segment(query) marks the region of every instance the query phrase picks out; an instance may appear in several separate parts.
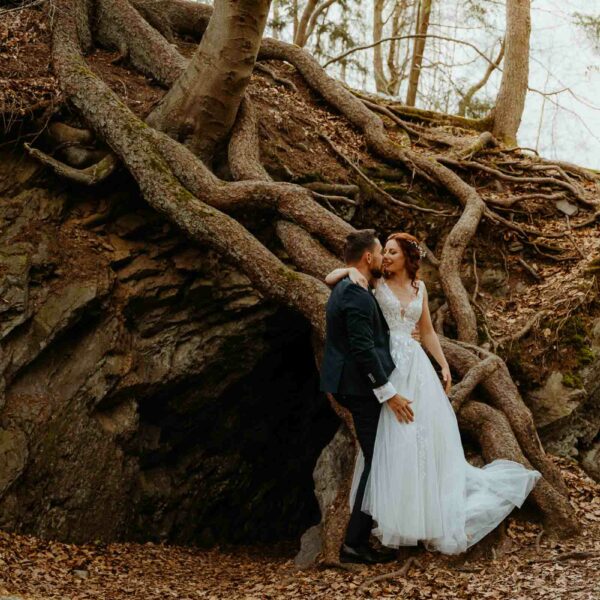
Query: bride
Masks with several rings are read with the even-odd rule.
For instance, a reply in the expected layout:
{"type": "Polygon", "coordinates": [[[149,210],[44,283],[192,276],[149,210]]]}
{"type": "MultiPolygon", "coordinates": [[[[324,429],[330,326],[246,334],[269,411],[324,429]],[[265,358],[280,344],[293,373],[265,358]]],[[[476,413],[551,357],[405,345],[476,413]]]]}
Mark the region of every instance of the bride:
{"type": "MultiPolygon", "coordinates": [[[[389,379],[399,394],[411,401],[414,417],[413,422],[400,422],[387,403],[383,403],[379,419],[370,475],[367,481],[361,510],[372,516],[377,525],[371,532],[387,547],[416,545],[420,539],[426,548],[450,554],[461,553],[492,531],[516,506],[520,507],[542,474],[513,461],[498,459],[480,469],[470,465],[465,459],[456,418],[447,396],[451,383],[450,371],[431,321],[425,284],[417,276],[422,252],[417,239],[406,233],[394,233],[387,239],[383,255],[384,278],[375,282],[374,293],[390,329],[390,351],[396,367],[389,379]],[[418,328],[423,345],[440,365],[443,387],[426,353],[410,333],[418,328]]],[[[368,287],[367,281],[357,269],[350,267],[335,270],[327,276],[326,283],[332,286],[347,275],[355,283],[368,287]]],[[[350,498],[351,510],[364,463],[363,456],[359,450],[354,473],[350,498]]]]}

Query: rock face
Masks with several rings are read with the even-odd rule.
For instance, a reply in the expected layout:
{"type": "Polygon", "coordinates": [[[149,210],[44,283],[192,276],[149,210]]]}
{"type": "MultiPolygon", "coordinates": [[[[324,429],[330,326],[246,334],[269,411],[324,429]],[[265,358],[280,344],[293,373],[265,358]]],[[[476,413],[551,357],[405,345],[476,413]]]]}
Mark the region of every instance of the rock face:
{"type": "Polygon", "coordinates": [[[39,179],[30,163],[24,166],[29,178],[0,176],[0,181],[0,271],[0,527],[70,541],[129,539],[206,543],[271,539],[297,535],[320,517],[312,491],[311,472],[320,451],[332,436],[338,423],[320,394],[307,326],[300,318],[271,306],[256,294],[246,278],[205,249],[192,244],[138,200],[136,190],[126,181],[114,181],[109,189],[89,191],[39,179]]]}
{"type": "Polygon", "coordinates": [[[589,355],[591,360],[574,373],[570,373],[570,380],[577,382],[577,388],[564,384],[570,381],[559,371],[552,372],[542,386],[528,395],[527,402],[532,411],[541,441],[548,452],[559,455],[576,458],[589,475],[600,482],[600,443],[598,439],[600,432],[600,320],[596,319],[586,333],[586,342],[590,346],[586,350],[586,359],[589,355]]]}
{"type": "Polygon", "coordinates": [[[550,453],[578,458],[582,466],[596,481],[600,481],[600,445],[598,438],[600,431],[600,359],[597,355],[593,362],[580,371],[582,389],[570,390],[561,384],[559,374],[553,374],[542,391],[538,392],[532,407],[539,429],[540,437],[546,450],[550,453]]]}
{"type": "Polygon", "coordinates": [[[530,394],[528,398],[528,404],[534,415],[536,426],[540,428],[567,417],[577,408],[585,396],[585,391],[580,389],[574,390],[568,387],[563,384],[563,374],[558,371],[554,371],[549,376],[544,385],[530,394]]]}
{"type": "MultiPolygon", "coordinates": [[[[340,425],[335,435],[321,453],[315,466],[313,476],[315,487],[315,494],[317,498],[321,515],[326,514],[328,509],[334,502],[343,483],[343,473],[352,471],[354,463],[355,451],[354,443],[350,434],[345,426],[340,425]]],[[[313,566],[322,548],[321,523],[306,530],[301,538],[299,551],[294,560],[296,567],[303,569],[313,566]]]]}

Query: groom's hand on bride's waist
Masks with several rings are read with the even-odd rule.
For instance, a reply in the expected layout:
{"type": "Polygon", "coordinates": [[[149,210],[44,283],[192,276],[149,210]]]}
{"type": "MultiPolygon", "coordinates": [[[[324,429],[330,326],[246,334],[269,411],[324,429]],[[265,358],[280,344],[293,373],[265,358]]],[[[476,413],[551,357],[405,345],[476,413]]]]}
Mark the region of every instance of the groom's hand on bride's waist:
{"type": "Polygon", "coordinates": [[[415,326],[415,327],[411,333],[411,337],[416,341],[419,343],[421,343],[421,338],[420,331],[418,326],[415,326]]]}
{"type": "Polygon", "coordinates": [[[409,400],[398,394],[396,394],[387,401],[389,406],[400,422],[409,423],[414,420],[414,414],[410,405],[412,401],[409,400]]]}

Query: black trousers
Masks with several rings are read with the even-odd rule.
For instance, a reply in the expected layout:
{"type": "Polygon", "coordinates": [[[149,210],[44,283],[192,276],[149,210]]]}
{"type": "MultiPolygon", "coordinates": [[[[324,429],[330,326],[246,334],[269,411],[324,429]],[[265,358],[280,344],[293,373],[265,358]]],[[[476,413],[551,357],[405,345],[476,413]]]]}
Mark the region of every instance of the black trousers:
{"type": "Polygon", "coordinates": [[[357,490],[356,496],[346,534],[345,543],[352,547],[367,545],[372,527],[372,520],[371,516],[361,511],[362,503],[368,477],[370,473],[374,447],[381,406],[373,394],[369,396],[358,396],[338,394],[334,394],[336,401],[343,406],[349,409],[352,415],[359,443],[364,456],[365,466],[357,490]]]}

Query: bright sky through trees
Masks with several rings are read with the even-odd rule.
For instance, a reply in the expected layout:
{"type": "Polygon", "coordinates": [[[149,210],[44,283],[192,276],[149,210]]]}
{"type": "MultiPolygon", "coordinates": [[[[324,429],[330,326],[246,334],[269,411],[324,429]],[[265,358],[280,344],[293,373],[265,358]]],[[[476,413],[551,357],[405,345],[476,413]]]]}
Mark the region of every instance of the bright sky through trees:
{"type": "MultiPolygon", "coordinates": [[[[577,24],[576,14],[600,17],[600,0],[533,0],[530,73],[530,87],[518,139],[520,145],[536,149],[546,157],[572,161],[600,169],[600,44],[577,24]]],[[[465,91],[483,75],[487,64],[471,47],[449,41],[431,38],[427,42],[416,106],[447,112],[456,112],[461,91],[465,91]]],[[[429,34],[453,38],[473,44],[493,60],[497,56],[504,30],[504,2],[499,0],[436,0],[433,4],[429,34]]],[[[321,18],[322,35],[317,38],[318,27],[306,46],[312,51],[321,51],[321,63],[345,50],[341,45],[347,39],[335,31],[343,21],[339,0],[321,18]]],[[[372,42],[373,0],[345,0],[343,12],[349,24],[348,29],[354,46],[372,42]]],[[[353,53],[344,73],[341,63],[334,63],[328,69],[329,74],[340,77],[344,75],[347,83],[374,92],[373,49],[353,53]]],[[[483,103],[482,110],[495,99],[502,74],[497,70],[475,98],[483,103]]],[[[292,40],[291,19],[286,19],[286,1],[279,0],[279,19],[286,24],[280,34],[282,39],[292,40]]],[[[406,81],[402,81],[399,95],[403,101],[406,97],[406,81]]],[[[400,54],[405,53],[411,41],[403,40],[400,44],[400,54]]],[[[384,16],[390,17],[394,2],[388,0],[384,16]]],[[[414,32],[412,24],[402,34],[414,32]]],[[[384,28],[384,37],[390,34],[384,28]]]]}

